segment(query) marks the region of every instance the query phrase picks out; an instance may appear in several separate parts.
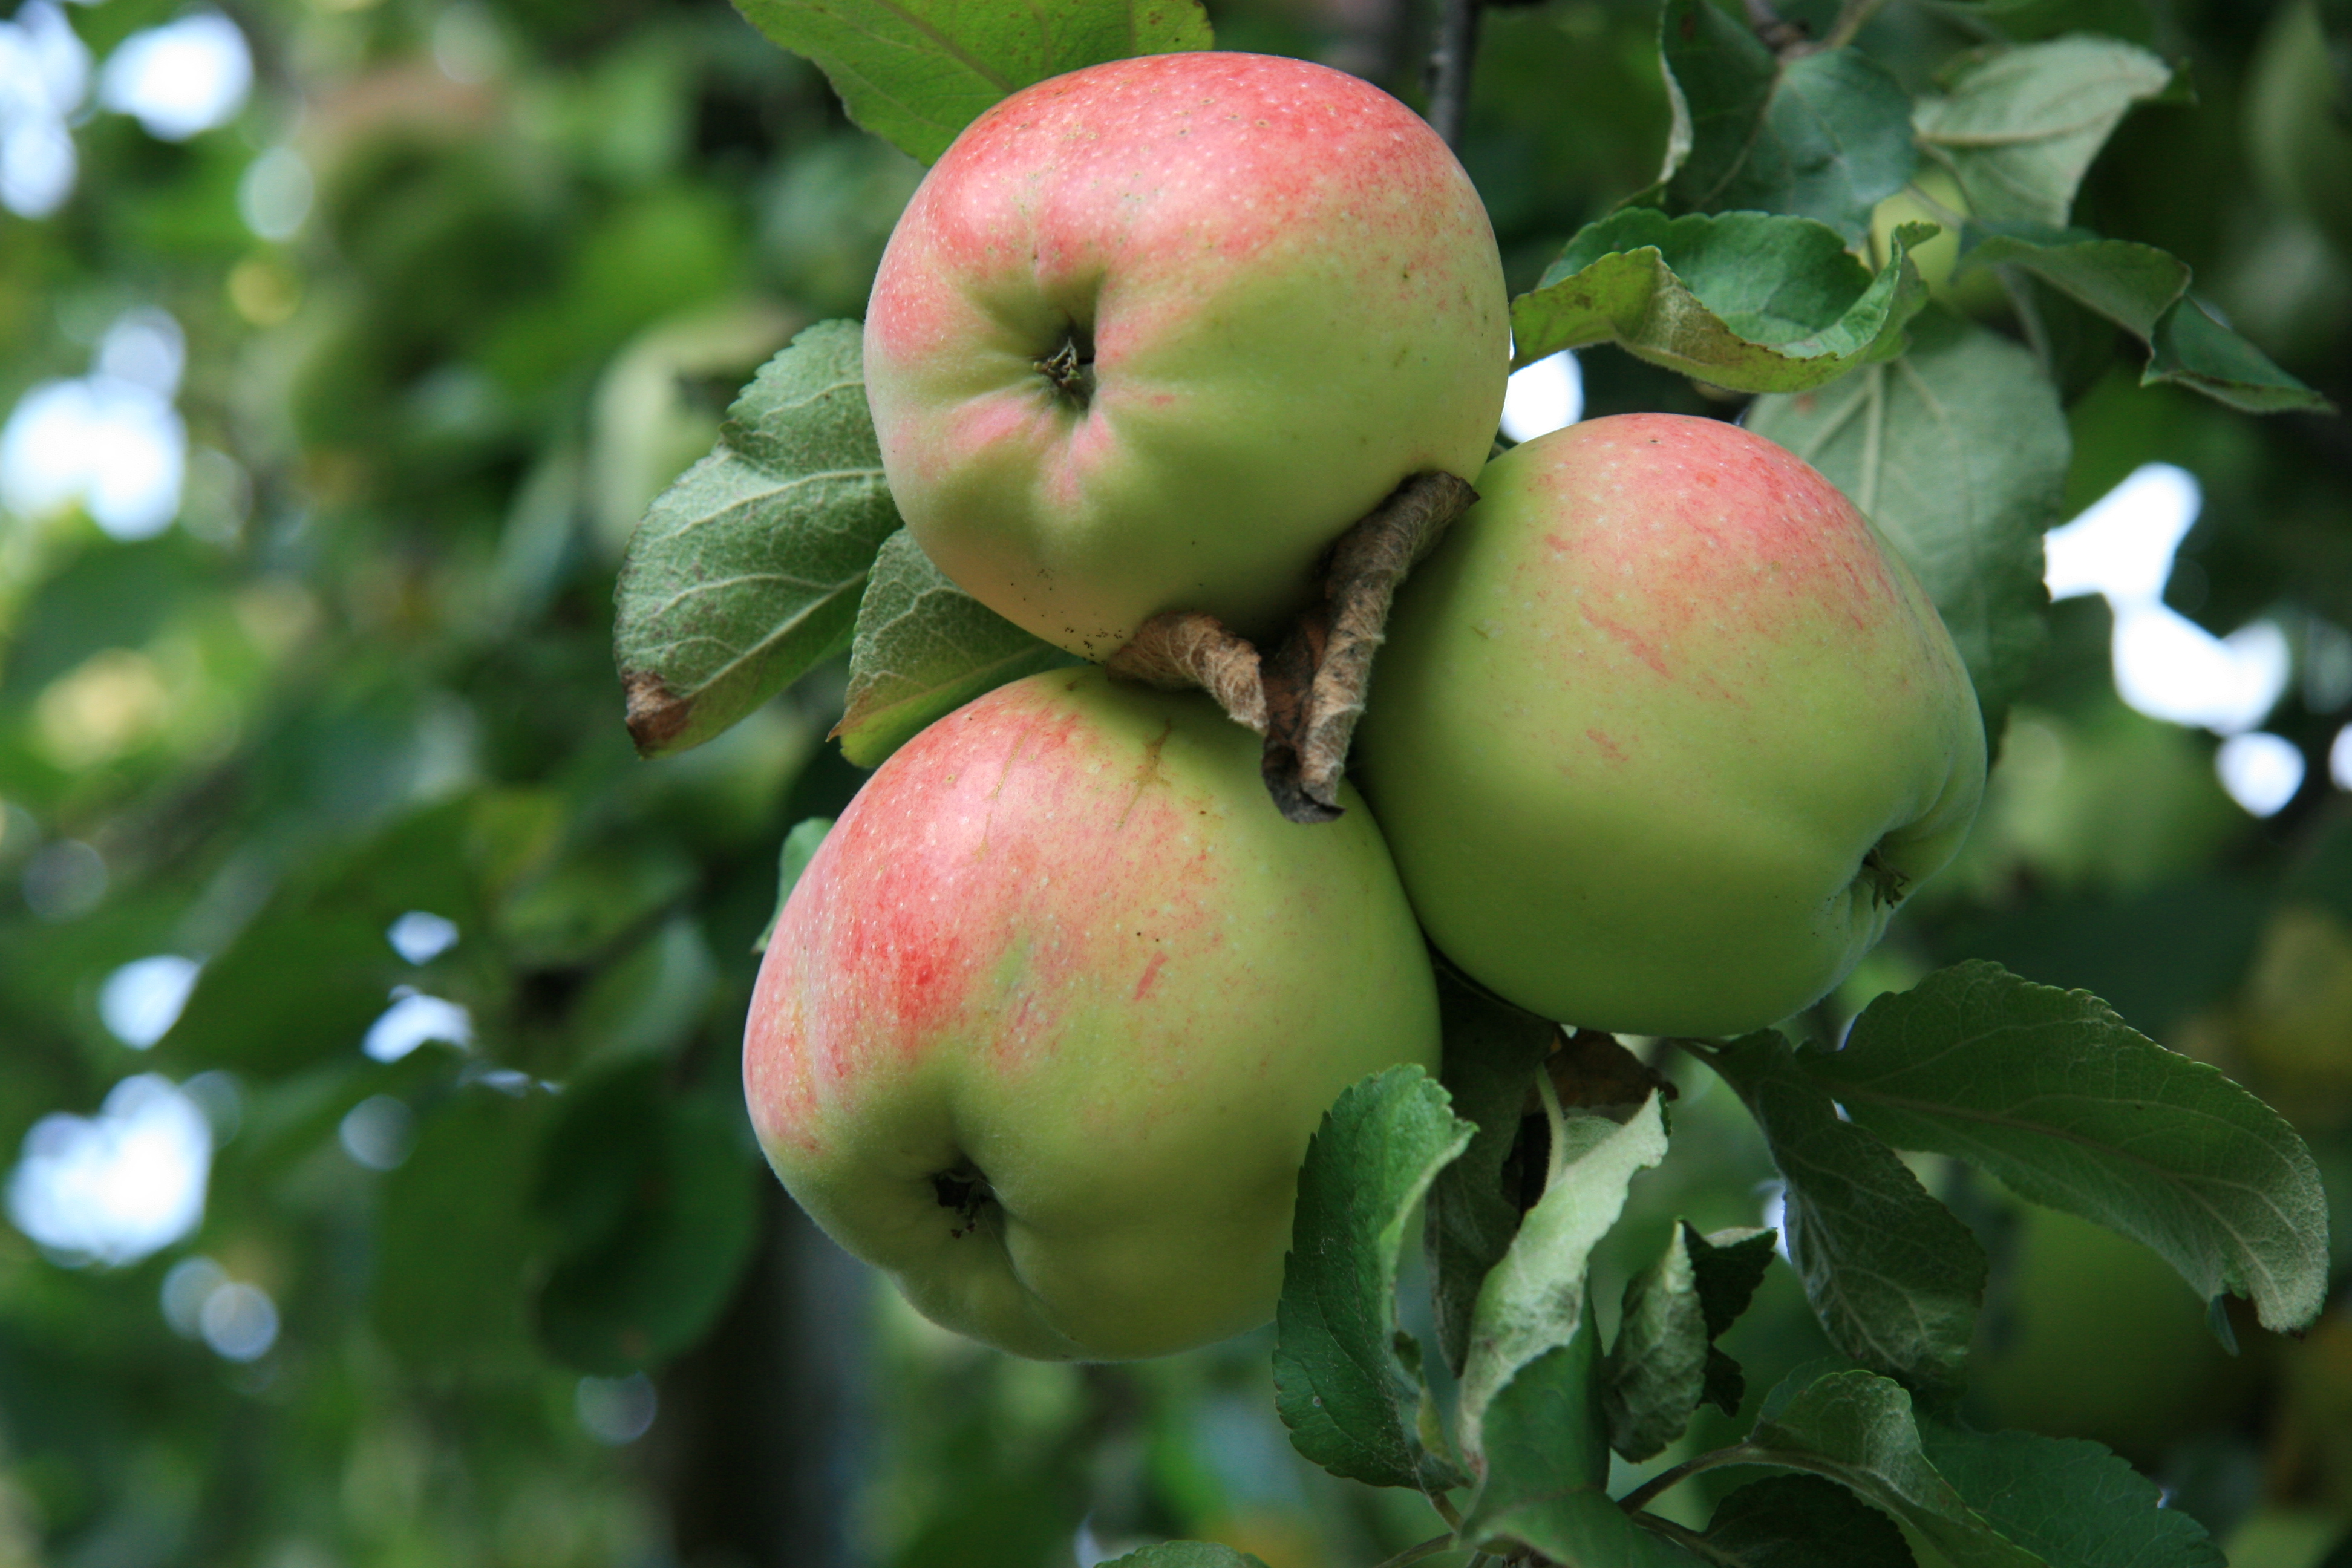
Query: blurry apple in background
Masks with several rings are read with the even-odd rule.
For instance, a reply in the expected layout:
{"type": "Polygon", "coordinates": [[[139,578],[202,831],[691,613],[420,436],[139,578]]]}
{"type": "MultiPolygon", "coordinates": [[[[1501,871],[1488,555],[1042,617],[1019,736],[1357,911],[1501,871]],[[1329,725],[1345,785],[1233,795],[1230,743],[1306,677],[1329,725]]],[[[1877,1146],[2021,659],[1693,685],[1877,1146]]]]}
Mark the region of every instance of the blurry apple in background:
{"type": "Polygon", "coordinates": [[[1518,1006],[1566,1023],[1621,1032],[1721,1037],[1775,1023],[1819,999],[1877,942],[1895,903],[1955,854],[1976,812],[1987,766],[1982,724],[1967,671],[1927,594],[1858,510],[1817,472],[1780,447],[1722,422],[1675,416],[1631,414],[1574,426],[1505,453],[1476,481],[1483,498],[1401,590],[1359,735],[1360,777],[1431,940],[1470,975],[1518,1006]]]}
{"type": "Polygon", "coordinates": [[[1981,1425],[2095,1439],[2152,1468],[2180,1436],[2216,1424],[2252,1384],[2251,1366],[2230,1356],[2207,1327],[2207,1307],[2157,1253],[2089,1221],[2037,1205],[2014,1203],[2019,1223],[2008,1267],[1992,1284],[1969,1363],[1969,1408],[1981,1425]]]}
{"type": "Polygon", "coordinates": [[[1507,300],[1496,246],[1480,198],[1449,150],[1416,114],[1358,78],[1296,59],[1208,52],[1129,58],[1065,75],[1003,100],[966,129],[920,185],[885,252],[866,315],[864,373],[896,503],[928,555],[968,593],[1041,637],[1087,658],[1105,659],[1160,610],[1204,609],[1251,637],[1271,637],[1315,590],[1310,571],[1320,551],[1412,473],[1435,468],[1472,479],[1491,450],[1509,367],[1507,300]]]}
{"type": "Polygon", "coordinates": [[[2316,1132],[2336,1131],[2352,1118],[2352,922],[2336,910],[2308,900],[2285,901],[2270,915],[2228,1026],[2249,1082],[2302,1130],[2316,1132]]]}
{"type": "Polygon", "coordinates": [[[1298,1167],[1324,1110],[1357,1079],[1400,1062],[1438,1064],[1435,985],[1424,945],[1368,812],[1308,830],[1282,820],[1259,782],[1259,742],[1199,695],[1114,686],[1101,671],[1063,669],[998,689],[923,731],[868,780],[797,881],[768,948],[747,1026],[744,1072],[752,1122],[772,1164],[797,1201],[843,1247],[889,1273],[917,1309],[946,1327],[1033,1358],[1118,1359],[1169,1352],[1248,1330],[1272,1318],[1280,1285],[1298,1167]]]}

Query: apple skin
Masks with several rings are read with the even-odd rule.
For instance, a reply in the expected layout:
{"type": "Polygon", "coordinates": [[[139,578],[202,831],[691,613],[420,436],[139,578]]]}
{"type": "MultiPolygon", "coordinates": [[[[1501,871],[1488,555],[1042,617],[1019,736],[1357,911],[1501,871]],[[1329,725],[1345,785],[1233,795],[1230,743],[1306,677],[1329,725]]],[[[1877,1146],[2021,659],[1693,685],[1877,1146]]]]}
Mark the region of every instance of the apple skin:
{"type": "Polygon", "coordinates": [[[1045,640],[1099,661],[1160,610],[1204,609],[1246,637],[1270,638],[1312,596],[1318,554],[1411,474],[1435,468],[1470,479],[1490,454],[1508,373],[1507,303],[1496,241],[1476,191],[1443,142],[1402,103],[1360,79],[1306,61],[1203,51],[1118,60],[1045,81],[1000,102],[969,126],[929,174],[897,226],[878,269],[865,326],[865,374],[886,472],[901,514],[928,555],[969,594],[1045,640]],[[1065,392],[1041,366],[1066,342],[1092,352],[1091,391],[1065,392]]]}
{"type": "Polygon", "coordinates": [[[1887,902],[1944,866],[1964,839],[1984,787],[1986,743],[1972,686],[1939,616],[1917,582],[1857,510],[1817,472],[1781,447],[1721,421],[1630,414],[1572,426],[1503,454],[1477,479],[1482,499],[1400,591],[1359,734],[1359,781],[1382,823],[1409,894],[1433,943],[1475,979],[1524,1009],[1579,1026],[1628,1033],[1721,1037],[1780,1021],[1826,994],[1884,934],[1887,902]]]}
{"type": "Polygon", "coordinates": [[[2015,1202],[2019,1226],[2007,1267],[1991,1289],[1969,1363],[1969,1409],[1986,1429],[2021,1427],[2054,1436],[2092,1438],[2146,1468],[2155,1468],[2181,1436],[2222,1423],[2250,1390],[2252,1367],[2226,1352],[2207,1328],[2207,1307],[2157,1253],[2071,1214],[2015,1202]]]}
{"type": "Polygon", "coordinates": [[[1363,810],[1309,830],[1282,820],[1259,783],[1259,742],[1200,696],[1114,685],[1101,670],[1064,668],[997,689],[923,731],[869,778],[793,887],[762,964],[746,1031],[744,1075],[752,1123],[772,1165],[799,1204],[843,1247],[889,1273],[914,1306],[936,1322],[1004,1350],[1040,1359],[1121,1359],[1166,1353],[1249,1330],[1271,1318],[1280,1289],[1298,1166],[1322,1114],[1348,1084],[1395,1063],[1438,1064],[1437,1008],[1431,962],[1377,829],[1363,810]],[[965,1216],[954,1180],[976,1170],[992,1196],[965,1216]]]}

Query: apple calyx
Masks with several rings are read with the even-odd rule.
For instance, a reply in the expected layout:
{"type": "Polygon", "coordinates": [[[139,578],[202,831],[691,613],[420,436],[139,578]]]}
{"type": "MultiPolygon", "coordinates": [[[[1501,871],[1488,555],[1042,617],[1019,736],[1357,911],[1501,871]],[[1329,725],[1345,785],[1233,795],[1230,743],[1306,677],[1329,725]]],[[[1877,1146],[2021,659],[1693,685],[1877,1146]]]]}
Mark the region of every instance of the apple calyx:
{"type": "Polygon", "coordinates": [[[960,1238],[977,1230],[984,1209],[994,1201],[993,1192],[983,1173],[967,1161],[959,1166],[934,1173],[930,1179],[939,1205],[954,1212],[957,1220],[950,1234],[952,1238],[960,1238]]]}
{"type": "Polygon", "coordinates": [[[1885,845],[1883,841],[1872,848],[1864,859],[1858,877],[1868,888],[1873,900],[1879,905],[1889,908],[1898,905],[1907,894],[1912,885],[1912,878],[1888,862],[1885,856],[1885,845]]]}
{"type": "Polygon", "coordinates": [[[1208,692],[1234,721],[1265,737],[1261,773],[1270,795],[1286,819],[1301,824],[1330,821],[1340,816],[1339,787],[1398,584],[1479,498],[1468,481],[1439,469],[1412,475],[1331,545],[1322,569],[1323,596],[1301,614],[1270,657],[1202,611],[1171,611],[1152,617],[1106,664],[1112,676],[1169,689],[1198,688],[1208,692]]]}
{"type": "Polygon", "coordinates": [[[1047,355],[1034,362],[1035,369],[1050,383],[1060,396],[1082,410],[1091,403],[1096,385],[1095,361],[1091,331],[1073,321],[1059,345],[1047,355]]]}

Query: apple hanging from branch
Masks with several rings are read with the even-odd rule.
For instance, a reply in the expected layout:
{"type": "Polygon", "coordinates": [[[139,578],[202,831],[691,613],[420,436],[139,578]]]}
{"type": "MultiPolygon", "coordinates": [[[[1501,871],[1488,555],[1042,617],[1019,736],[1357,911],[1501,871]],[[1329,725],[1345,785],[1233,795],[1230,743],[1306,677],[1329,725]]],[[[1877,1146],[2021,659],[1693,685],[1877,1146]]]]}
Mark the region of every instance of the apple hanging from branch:
{"type": "Polygon", "coordinates": [[[1509,1001],[1549,1018],[1618,1032],[1714,1037],[1785,1019],[1827,993],[1882,936],[1894,906],[1956,854],[1975,816],[1987,770],[1983,728],[1969,676],[1933,605],[1907,568],[1854,506],[1807,464],[1774,444],[1718,420],[1630,414],[1574,426],[1503,454],[1476,480],[1481,499],[1400,590],[1358,737],[1360,777],[1430,939],[1469,974],[1509,1001]]]}
{"type": "Polygon", "coordinates": [[[1472,478],[1490,453],[1508,372],[1507,306],[1497,248],[1480,197],[1445,144],[1407,107],[1360,79],[1307,61],[1204,51],[1117,60],[1051,79],[1003,100],[969,126],[931,170],[893,232],[866,317],[865,374],[886,471],[899,510],[926,553],[967,593],[1045,640],[1097,661],[1110,657],[1156,612],[1206,611],[1244,637],[1268,643],[1314,595],[1318,554],[1411,475],[1431,469],[1472,478]]]}
{"type": "Polygon", "coordinates": [[[917,1308],[942,1325],[1033,1358],[1118,1359],[1164,1353],[1247,1330],[1271,1318],[1280,1288],[1297,1172],[1321,1113],[1349,1083],[1399,1062],[1438,1063],[1435,984],[1423,940],[1369,812],[1308,832],[1284,821],[1259,786],[1256,741],[1202,696],[1115,685],[1100,669],[1063,669],[1000,688],[921,731],[868,780],[797,881],[770,942],[750,1013],[743,1067],[752,1122],[772,1165],[803,1208],[843,1246],[889,1273],[917,1308]]]}

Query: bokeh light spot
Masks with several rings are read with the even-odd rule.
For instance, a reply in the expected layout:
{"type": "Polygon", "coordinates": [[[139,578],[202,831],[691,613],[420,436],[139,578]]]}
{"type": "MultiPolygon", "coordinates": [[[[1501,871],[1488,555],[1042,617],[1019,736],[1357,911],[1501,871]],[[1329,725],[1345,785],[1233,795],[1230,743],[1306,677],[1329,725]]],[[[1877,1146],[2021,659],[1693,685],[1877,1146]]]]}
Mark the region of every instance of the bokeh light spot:
{"type": "Polygon", "coordinates": [[[44,1117],[30,1130],[7,1189],[7,1212],[18,1229],[68,1265],[134,1263],[190,1233],[201,1219],[212,1147],[211,1126],[198,1105],[166,1078],[143,1073],[125,1079],[111,1090],[95,1118],[58,1112],[44,1117]]]}
{"type": "Polygon", "coordinates": [[[599,1442],[616,1447],[635,1441],[650,1429],[657,1413],[657,1395],[652,1381],[641,1373],[620,1378],[582,1377],[575,1391],[575,1407],[582,1427],[599,1442]]]}
{"type": "Polygon", "coordinates": [[[194,959],[163,953],[134,961],[116,968],[102,984],[99,997],[99,1014],[107,1029],[124,1044],[143,1051],[163,1037],[180,1016],[202,967],[194,959]]]}
{"type": "Polygon", "coordinates": [[[243,105],[252,85],[252,60],[244,35],[229,18],[216,12],[199,12],[158,27],[133,33],[114,49],[100,73],[99,96],[103,107],[135,117],[149,133],[162,140],[181,141],[229,121],[243,105]]]}
{"type": "Polygon", "coordinates": [[[1504,433],[1515,442],[1526,442],[1577,422],[1582,415],[1583,396],[1580,366],[1572,351],[1561,351],[1514,373],[1509,379],[1500,424],[1504,433]]]}
{"type": "Polygon", "coordinates": [[[2269,817],[2285,806],[2301,788],[2306,770],[2302,752],[2292,742],[2277,734],[2257,731],[2235,735],[2225,740],[2216,753],[2215,766],[2226,791],[2242,807],[2257,817],[2269,817]]]}

